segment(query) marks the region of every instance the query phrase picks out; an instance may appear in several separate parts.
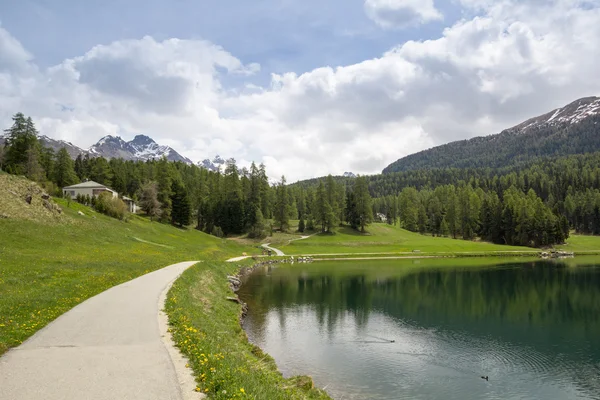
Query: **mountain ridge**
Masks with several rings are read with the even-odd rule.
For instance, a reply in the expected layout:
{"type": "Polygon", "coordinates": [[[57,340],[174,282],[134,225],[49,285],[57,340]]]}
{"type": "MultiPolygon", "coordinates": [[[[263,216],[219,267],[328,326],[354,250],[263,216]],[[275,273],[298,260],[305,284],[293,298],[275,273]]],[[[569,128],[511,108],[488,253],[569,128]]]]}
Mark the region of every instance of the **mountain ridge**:
{"type": "MultiPolygon", "coordinates": [[[[89,155],[93,157],[103,157],[108,159],[115,158],[121,158],[125,160],[142,161],[146,161],[152,159],[158,159],[164,156],[170,161],[180,161],[189,164],[193,164],[193,161],[179,153],[169,146],[156,143],[151,137],[139,134],[133,139],[127,142],[119,136],[108,135],[103,137],[87,150],[77,146],[70,142],[64,140],[54,139],[44,135],[39,135],[38,139],[43,147],[50,148],[57,152],[64,147],[73,159],[80,155],[89,155]]],[[[0,146],[4,144],[6,140],[4,136],[0,135],[0,146]]]]}
{"type": "Polygon", "coordinates": [[[578,99],[562,107],[532,118],[496,134],[452,142],[406,156],[387,166],[382,173],[390,173],[421,169],[482,167],[499,168],[532,160],[546,156],[581,154],[600,150],[600,97],[591,96],[578,99]]]}

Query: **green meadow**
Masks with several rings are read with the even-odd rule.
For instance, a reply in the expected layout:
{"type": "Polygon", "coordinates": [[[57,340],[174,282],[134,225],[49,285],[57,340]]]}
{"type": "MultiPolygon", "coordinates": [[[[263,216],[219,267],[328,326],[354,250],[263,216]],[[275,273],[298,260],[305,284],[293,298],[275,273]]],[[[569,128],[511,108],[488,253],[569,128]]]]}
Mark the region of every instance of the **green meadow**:
{"type": "Polygon", "coordinates": [[[340,227],[335,229],[334,233],[321,233],[311,236],[307,239],[283,242],[279,248],[287,255],[325,255],[332,254],[345,255],[349,254],[356,255],[367,255],[372,252],[379,255],[404,253],[417,254],[457,255],[466,254],[486,254],[493,255],[497,253],[536,253],[540,250],[525,247],[497,245],[491,243],[430,236],[411,232],[392,225],[378,223],[369,226],[366,233],[361,233],[348,227],[340,227]]]}
{"type": "Polygon", "coordinates": [[[135,216],[128,222],[122,222],[94,212],[89,208],[73,202],[68,205],[64,200],[57,200],[64,211],[64,218],[45,224],[37,221],[18,219],[0,219],[0,355],[9,348],[18,345],[51,321],[84,300],[111,287],[157,269],[177,262],[189,260],[222,259],[241,254],[246,248],[234,242],[216,238],[191,229],[183,230],[135,216]],[[84,216],[79,215],[78,211],[84,212],[84,216]]]}

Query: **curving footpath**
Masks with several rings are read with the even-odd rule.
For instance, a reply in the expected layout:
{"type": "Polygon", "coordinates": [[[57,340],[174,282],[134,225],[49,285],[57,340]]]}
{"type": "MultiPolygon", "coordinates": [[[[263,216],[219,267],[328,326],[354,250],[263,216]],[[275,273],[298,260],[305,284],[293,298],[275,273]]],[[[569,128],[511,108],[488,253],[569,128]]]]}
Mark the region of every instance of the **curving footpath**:
{"type": "Polygon", "coordinates": [[[270,243],[265,243],[267,244],[262,244],[262,247],[268,250],[270,250],[274,252],[277,256],[285,256],[285,253],[282,251],[273,247],[270,247],[270,243]]]}
{"type": "Polygon", "coordinates": [[[182,377],[181,359],[172,359],[174,352],[166,342],[164,322],[159,323],[159,312],[163,305],[165,291],[182,272],[198,262],[183,262],[153,272],[110,289],[80,304],[58,318],[21,345],[11,350],[0,358],[0,400],[114,400],[177,400],[194,398],[190,391],[181,387],[187,377],[182,377]]]}

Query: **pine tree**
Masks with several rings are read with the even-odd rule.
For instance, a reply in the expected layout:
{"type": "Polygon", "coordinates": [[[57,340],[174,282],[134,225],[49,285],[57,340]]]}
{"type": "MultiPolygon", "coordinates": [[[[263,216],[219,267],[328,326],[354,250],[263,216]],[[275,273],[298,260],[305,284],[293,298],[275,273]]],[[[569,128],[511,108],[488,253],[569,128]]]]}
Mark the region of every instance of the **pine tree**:
{"type": "Polygon", "coordinates": [[[243,232],[244,228],[244,208],[241,184],[239,177],[239,172],[234,158],[227,160],[223,178],[224,184],[224,198],[221,205],[220,222],[218,224],[226,235],[233,233],[239,234],[243,232]]]}
{"type": "Polygon", "coordinates": [[[28,179],[38,182],[42,182],[45,178],[45,174],[39,160],[40,156],[40,150],[39,145],[35,144],[32,148],[28,149],[26,154],[27,160],[25,166],[25,174],[28,179]]]}
{"type": "Polygon", "coordinates": [[[191,209],[192,211],[190,200],[186,190],[181,181],[177,180],[172,182],[171,201],[172,206],[171,219],[172,224],[183,227],[189,224],[191,217],[191,209]]]}
{"type": "Polygon", "coordinates": [[[354,199],[356,206],[356,214],[358,218],[360,228],[363,233],[365,232],[365,227],[372,222],[373,215],[372,212],[372,200],[368,189],[368,185],[365,177],[360,176],[356,178],[354,189],[354,199]]]}
{"type": "Polygon", "coordinates": [[[42,147],[40,150],[40,162],[41,166],[45,173],[46,180],[52,180],[54,174],[54,170],[56,155],[53,149],[48,147],[42,147]]]}
{"type": "Polygon", "coordinates": [[[440,233],[443,237],[447,237],[450,233],[449,227],[445,217],[445,215],[442,219],[440,226],[440,233]]]}
{"type": "MultiPolygon", "coordinates": [[[[26,118],[22,113],[18,113],[13,116],[13,126],[5,131],[6,137],[5,152],[3,158],[3,162],[2,169],[14,174],[22,175],[27,173],[28,163],[34,158],[39,159],[39,154],[32,153],[29,151],[39,152],[39,143],[37,137],[37,132],[31,118],[26,118]]],[[[29,164],[29,169],[33,166],[29,164]]]]}
{"type": "Polygon", "coordinates": [[[322,180],[321,180],[317,189],[315,197],[315,207],[314,205],[315,213],[314,217],[316,223],[321,226],[321,232],[330,232],[333,225],[334,218],[334,214],[332,209],[328,201],[327,196],[324,185],[322,180]]]}
{"type": "Polygon", "coordinates": [[[110,187],[111,186],[112,172],[109,164],[105,158],[101,157],[96,157],[98,158],[90,159],[91,168],[90,172],[90,176],[91,180],[110,187]]]}
{"type": "Polygon", "coordinates": [[[56,160],[53,180],[59,188],[61,188],[75,184],[79,181],[78,177],[74,169],[74,163],[67,151],[64,147],[59,150],[56,156],[56,160]]]}
{"type": "Polygon", "coordinates": [[[172,186],[173,180],[171,174],[171,164],[167,161],[166,157],[162,157],[156,164],[156,176],[158,193],[157,198],[161,205],[160,217],[162,221],[169,221],[171,218],[171,209],[172,204],[171,197],[173,193],[172,190],[172,186]]]}
{"type": "Polygon", "coordinates": [[[280,230],[285,231],[289,226],[289,220],[291,207],[288,192],[286,185],[286,181],[285,176],[282,176],[281,181],[277,184],[276,189],[276,194],[274,208],[274,218],[275,222],[280,226],[280,230]]]}

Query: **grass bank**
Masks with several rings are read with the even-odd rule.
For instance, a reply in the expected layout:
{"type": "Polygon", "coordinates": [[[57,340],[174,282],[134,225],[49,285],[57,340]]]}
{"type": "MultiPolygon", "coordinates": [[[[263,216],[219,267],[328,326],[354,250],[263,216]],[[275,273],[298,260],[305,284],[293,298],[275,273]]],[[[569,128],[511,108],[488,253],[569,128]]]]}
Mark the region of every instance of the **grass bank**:
{"type": "Polygon", "coordinates": [[[318,234],[306,239],[282,243],[281,250],[290,255],[327,254],[390,253],[412,253],[416,250],[424,254],[442,253],[447,254],[463,254],[505,252],[529,252],[536,250],[527,247],[498,245],[486,242],[459,240],[423,235],[407,231],[396,226],[378,223],[370,225],[366,234],[361,233],[348,227],[340,227],[335,229],[333,234],[318,234]]]}
{"type": "Polygon", "coordinates": [[[314,388],[312,379],[308,377],[282,378],[272,358],[247,341],[246,335],[239,323],[240,305],[226,300],[231,294],[226,277],[237,273],[239,265],[217,261],[200,263],[189,269],[177,280],[168,294],[166,306],[174,339],[183,353],[188,357],[190,366],[196,375],[198,384],[197,390],[206,393],[213,399],[236,399],[240,398],[272,400],[303,399],[330,399],[324,391],[314,388]]]}
{"type": "Polygon", "coordinates": [[[168,265],[185,260],[220,259],[241,254],[248,249],[235,243],[217,238],[192,230],[182,230],[134,216],[126,223],[104,216],[73,202],[69,206],[63,201],[58,200],[64,211],[61,219],[30,219],[0,218],[0,355],[10,348],[18,345],[57,317],[83,301],[111,287],[168,265]],[[86,215],[79,215],[78,210],[86,215]]]}

